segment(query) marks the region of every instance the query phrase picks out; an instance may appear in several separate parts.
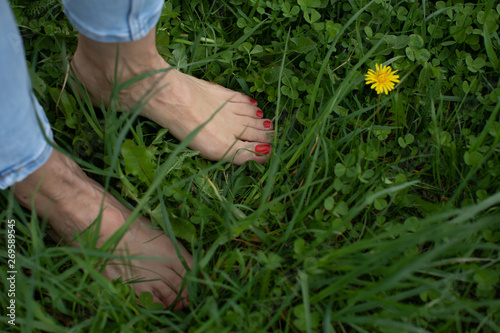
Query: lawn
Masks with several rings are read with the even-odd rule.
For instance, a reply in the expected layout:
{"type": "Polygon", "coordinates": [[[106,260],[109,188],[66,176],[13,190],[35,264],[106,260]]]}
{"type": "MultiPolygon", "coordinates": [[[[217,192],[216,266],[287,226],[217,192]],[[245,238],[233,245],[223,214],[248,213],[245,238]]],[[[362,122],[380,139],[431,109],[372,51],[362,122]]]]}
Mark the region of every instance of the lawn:
{"type": "Polygon", "coordinates": [[[500,332],[500,5],[496,1],[356,0],[300,0],[166,1],[158,26],[157,42],[160,53],[181,71],[253,96],[276,127],[272,156],[264,166],[252,162],[241,166],[207,161],[178,140],[154,123],[138,116],[139,108],[128,113],[116,113],[116,107],[98,108],[75,93],[75,83],[69,77],[68,62],[76,47],[77,33],[66,19],[58,0],[37,1],[11,0],[23,37],[34,90],[51,122],[57,143],[89,174],[123,202],[181,241],[195,258],[194,269],[187,274],[190,306],[182,311],[165,310],[151,302],[151,294],[142,294],[140,307],[132,291],[120,281],[107,281],[96,268],[114,255],[92,246],[92,235],[81,235],[82,248],[59,247],[47,235],[49,225],[15,203],[11,191],[0,192],[0,275],[3,285],[0,300],[1,309],[8,307],[8,220],[16,219],[16,326],[8,324],[9,317],[0,318],[1,332],[493,332],[500,332]],[[379,94],[365,83],[365,75],[378,64],[390,65],[400,78],[393,91],[379,94]]]}

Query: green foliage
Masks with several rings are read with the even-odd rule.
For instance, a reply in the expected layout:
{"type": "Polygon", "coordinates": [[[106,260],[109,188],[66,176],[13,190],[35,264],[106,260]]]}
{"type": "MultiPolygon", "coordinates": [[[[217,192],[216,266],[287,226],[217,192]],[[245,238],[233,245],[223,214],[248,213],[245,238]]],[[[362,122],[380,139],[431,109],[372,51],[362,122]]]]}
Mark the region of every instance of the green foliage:
{"type": "MultiPolygon", "coordinates": [[[[33,68],[33,86],[52,123],[58,144],[77,158],[96,181],[110,184],[111,192],[130,206],[136,206],[160,228],[171,230],[195,256],[195,268],[186,275],[190,296],[190,308],[179,312],[159,309],[148,292],[139,296],[143,307],[136,305],[135,295],[118,280],[109,281],[101,277],[94,265],[110,256],[96,249],[55,247],[45,236],[47,225],[16,206],[9,191],[2,192],[2,221],[13,215],[19,220],[19,259],[23,269],[18,279],[29,287],[19,297],[19,327],[7,327],[10,331],[91,332],[140,332],[159,331],[204,332],[235,331],[267,332],[499,332],[500,168],[499,5],[492,1],[275,0],[191,1],[166,0],[158,26],[157,43],[160,54],[183,71],[254,96],[267,117],[278,119],[272,158],[264,167],[250,162],[240,167],[206,161],[171,137],[168,131],[140,117],[127,127],[130,114],[113,115],[112,110],[99,111],[64,85],[67,57],[75,51],[76,33],[65,19],[60,5],[47,5],[37,13],[30,12],[25,1],[14,2],[14,10],[24,36],[28,60],[33,68]],[[364,74],[378,62],[393,66],[402,80],[390,94],[378,96],[364,84],[364,74]]],[[[2,267],[6,267],[5,251],[3,223],[0,245],[2,267]]],[[[0,294],[0,306],[7,305],[6,293],[0,294]]]]}
{"type": "Polygon", "coordinates": [[[23,7],[26,14],[30,16],[39,16],[44,13],[51,8],[58,7],[58,0],[43,0],[34,2],[27,0],[11,0],[12,7],[23,7]]]}

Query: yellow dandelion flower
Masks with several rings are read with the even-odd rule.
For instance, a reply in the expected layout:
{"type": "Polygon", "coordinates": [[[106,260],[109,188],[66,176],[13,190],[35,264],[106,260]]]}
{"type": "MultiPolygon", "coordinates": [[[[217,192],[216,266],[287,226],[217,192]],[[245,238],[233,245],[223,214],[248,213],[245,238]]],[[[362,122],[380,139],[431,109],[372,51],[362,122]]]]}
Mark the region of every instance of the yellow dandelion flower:
{"type": "Polygon", "coordinates": [[[386,94],[394,89],[395,83],[399,83],[399,75],[395,75],[397,71],[393,71],[391,67],[382,65],[376,64],[376,71],[369,69],[367,74],[365,76],[366,84],[368,85],[372,84],[371,88],[376,90],[379,95],[383,92],[386,94]]]}

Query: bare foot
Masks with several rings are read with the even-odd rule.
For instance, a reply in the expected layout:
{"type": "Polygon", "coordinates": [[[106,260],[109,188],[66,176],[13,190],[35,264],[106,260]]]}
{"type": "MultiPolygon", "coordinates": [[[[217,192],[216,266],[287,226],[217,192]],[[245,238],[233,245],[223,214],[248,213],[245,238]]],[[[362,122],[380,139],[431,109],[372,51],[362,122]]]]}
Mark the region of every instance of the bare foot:
{"type": "MultiPolygon", "coordinates": [[[[270,141],[273,125],[269,119],[263,119],[263,113],[257,105],[256,101],[245,95],[182,73],[173,69],[142,80],[119,92],[119,100],[125,111],[129,109],[155,84],[157,88],[164,87],[154,95],[141,112],[142,115],[169,129],[176,138],[183,140],[194,130],[209,119],[216,111],[221,109],[216,115],[196,136],[190,144],[190,148],[200,151],[202,157],[212,160],[230,160],[237,164],[242,164],[246,161],[253,160],[264,163],[271,150],[270,141]]],[[[117,44],[100,43],[80,35],[77,50],[71,63],[77,77],[96,102],[108,103],[114,80],[117,44]]],[[[118,67],[119,84],[139,75],[170,67],[158,53],[155,44],[154,28],[147,36],[138,41],[118,44],[118,67]]]]}
{"type": "MultiPolygon", "coordinates": [[[[41,183],[34,200],[35,210],[39,216],[47,216],[58,238],[66,242],[72,239],[74,233],[81,233],[92,224],[101,211],[101,204],[104,193],[101,186],[86,176],[74,161],[54,150],[48,161],[39,169],[22,181],[15,185],[15,197],[24,207],[31,208],[31,199],[38,184],[41,183]]],[[[114,254],[128,256],[155,257],[159,260],[115,260],[109,263],[104,270],[104,275],[111,280],[122,276],[124,281],[133,280],[144,280],[144,282],[130,284],[137,296],[146,291],[152,292],[155,301],[167,306],[173,305],[176,300],[182,300],[174,306],[178,310],[187,304],[187,288],[180,289],[186,270],[176,252],[173,242],[162,232],[151,228],[151,224],[144,216],[133,222],[118,245],[114,254]]],[[[98,247],[119,229],[131,214],[130,210],[109,194],[105,196],[99,233],[98,247]]],[[[181,254],[188,265],[192,265],[192,257],[179,242],[178,244],[181,254]]],[[[73,242],[70,246],[79,246],[73,242]]]]}

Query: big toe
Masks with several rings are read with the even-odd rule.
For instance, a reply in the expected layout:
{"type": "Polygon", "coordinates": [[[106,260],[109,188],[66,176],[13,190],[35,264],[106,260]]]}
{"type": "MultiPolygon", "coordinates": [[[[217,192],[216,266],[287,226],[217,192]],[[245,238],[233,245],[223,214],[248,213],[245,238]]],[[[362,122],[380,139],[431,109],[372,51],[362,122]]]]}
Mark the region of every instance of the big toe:
{"type": "Polygon", "coordinates": [[[265,143],[257,143],[251,142],[237,141],[232,148],[230,154],[232,162],[237,165],[241,165],[248,161],[252,160],[262,164],[266,163],[267,160],[270,156],[272,149],[271,144],[265,143]]]}
{"type": "Polygon", "coordinates": [[[153,298],[153,303],[157,303],[162,304],[164,308],[172,306],[177,310],[182,308],[187,305],[188,290],[187,287],[182,285],[182,279],[171,277],[164,279],[140,283],[135,288],[135,292],[138,298],[139,304],[140,300],[139,296],[144,292],[148,292],[152,294],[153,298]]]}

